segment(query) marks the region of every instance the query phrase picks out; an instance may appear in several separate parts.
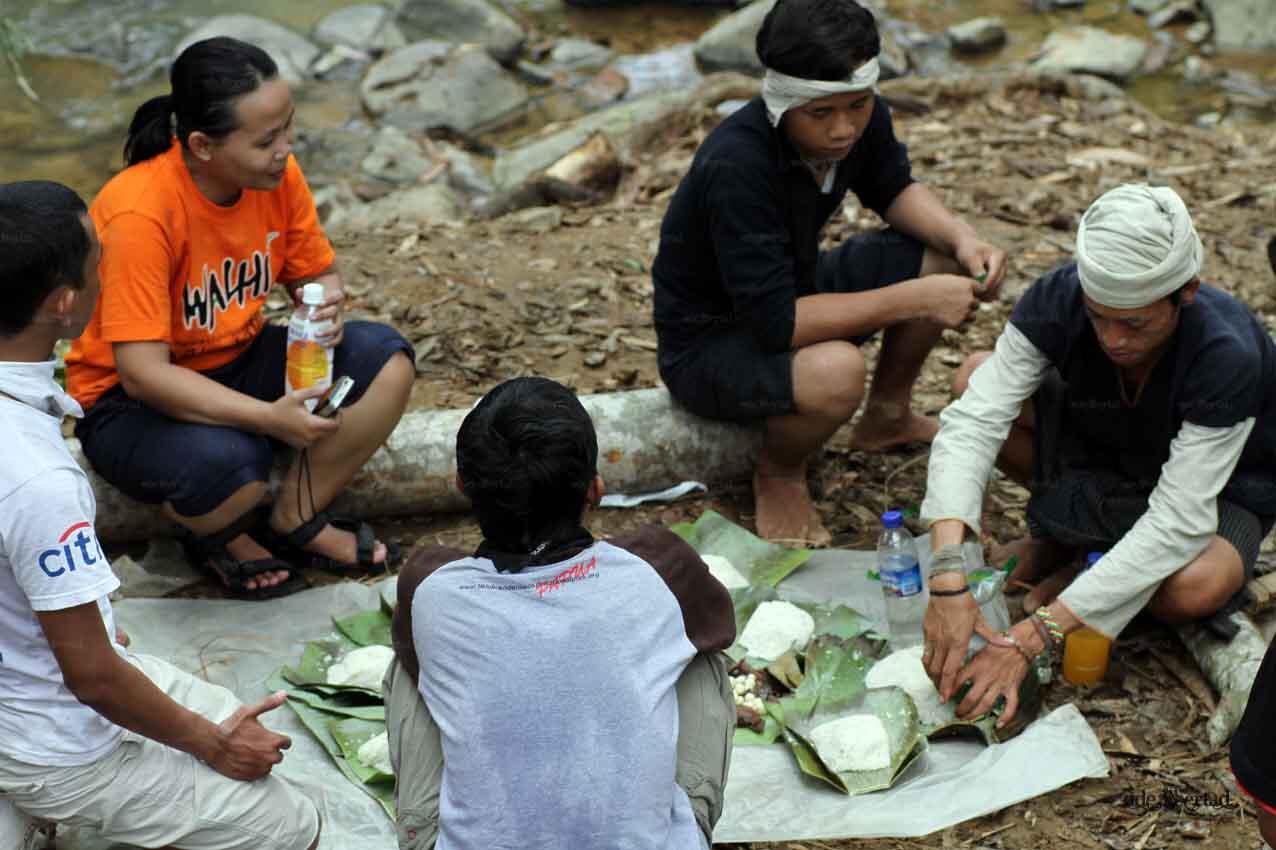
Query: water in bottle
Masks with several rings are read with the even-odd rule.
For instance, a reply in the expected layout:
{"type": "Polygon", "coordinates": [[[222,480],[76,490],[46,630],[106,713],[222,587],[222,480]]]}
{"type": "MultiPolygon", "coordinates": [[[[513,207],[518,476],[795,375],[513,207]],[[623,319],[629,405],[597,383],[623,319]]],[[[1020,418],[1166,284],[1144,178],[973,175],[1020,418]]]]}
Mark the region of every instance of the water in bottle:
{"type": "MultiPolygon", "coordinates": [[[[293,313],[289,321],[286,354],[286,385],[289,392],[315,387],[326,389],[332,384],[332,366],[333,350],[322,345],[318,337],[319,333],[329,327],[331,323],[327,321],[316,322],[313,317],[323,303],[325,296],[323,284],[311,283],[303,286],[302,303],[293,313]]],[[[304,403],[312,411],[318,399],[309,399],[304,403]]]]}
{"type": "Polygon", "coordinates": [[[883,526],[878,545],[879,574],[885,601],[891,648],[895,650],[922,644],[922,621],[925,613],[926,601],[915,540],[904,525],[901,511],[893,510],[883,514],[881,518],[883,526]]]}

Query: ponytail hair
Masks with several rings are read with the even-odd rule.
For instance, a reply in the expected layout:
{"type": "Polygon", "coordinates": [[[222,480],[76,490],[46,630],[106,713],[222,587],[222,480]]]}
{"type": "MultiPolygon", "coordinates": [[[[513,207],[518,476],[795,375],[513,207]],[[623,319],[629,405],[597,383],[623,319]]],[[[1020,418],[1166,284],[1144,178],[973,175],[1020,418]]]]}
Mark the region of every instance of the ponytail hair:
{"type": "Polygon", "coordinates": [[[489,392],[467,415],[458,432],[456,450],[458,476],[472,504],[484,538],[508,552],[528,552],[541,543],[566,537],[578,529],[590,485],[597,473],[597,439],[593,422],[573,392],[547,378],[525,377],[506,381],[489,392]]]}
{"type": "Polygon", "coordinates": [[[171,94],[147,100],[135,113],[130,123],[124,153],[126,165],[132,166],[161,154],[171,146],[174,133],[185,148],[191,133],[200,132],[214,139],[223,138],[239,127],[234,105],[235,99],[256,90],[263,82],[278,77],[278,67],[272,58],[259,47],[230,37],[216,37],[193,43],[182,51],[170,69],[171,94]]]}

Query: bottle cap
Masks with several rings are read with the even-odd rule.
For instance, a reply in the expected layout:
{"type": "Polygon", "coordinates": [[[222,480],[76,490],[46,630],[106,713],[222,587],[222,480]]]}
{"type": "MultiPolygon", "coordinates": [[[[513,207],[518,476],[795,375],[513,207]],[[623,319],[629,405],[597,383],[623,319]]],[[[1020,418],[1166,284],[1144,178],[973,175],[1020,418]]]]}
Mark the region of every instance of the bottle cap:
{"type": "Polygon", "coordinates": [[[302,303],[306,305],[317,306],[322,304],[325,299],[325,292],[323,284],[319,283],[308,283],[303,286],[302,297],[302,303]]]}
{"type": "Polygon", "coordinates": [[[1087,555],[1086,562],[1086,568],[1091,567],[1103,557],[1105,553],[1100,551],[1092,552],[1087,555]]]}
{"type": "Polygon", "coordinates": [[[903,517],[901,511],[897,510],[893,510],[885,512],[881,516],[881,520],[884,527],[890,529],[898,528],[902,526],[903,517]]]}

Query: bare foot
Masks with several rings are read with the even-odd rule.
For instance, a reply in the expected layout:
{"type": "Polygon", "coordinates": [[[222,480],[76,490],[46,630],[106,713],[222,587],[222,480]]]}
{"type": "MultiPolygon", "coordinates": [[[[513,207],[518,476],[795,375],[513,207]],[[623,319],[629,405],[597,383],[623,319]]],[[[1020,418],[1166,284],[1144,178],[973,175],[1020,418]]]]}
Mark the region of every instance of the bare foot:
{"type": "MultiPolygon", "coordinates": [[[[302,548],[307,552],[329,558],[341,565],[348,564],[357,569],[357,539],[354,533],[336,528],[327,524],[315,537],[302,548]]],[[[378,540],[373,549],[373,563],[385,562],[388,551],[386,545],[378,540]]]]}
{"type": "Polygon", "coordinates": [[[758,535],[766,540],[812,546],[826,546],[831,540],[831,535],[824,526],[811,499],[804,474],[796,477],[754,474],[753,489],[755,497],[755,523],[758,535]]]}
{"type": "Polygon", "coordinates": [[[852,449],[879,452],[910,443],[932,443],[939,429],[938,419],[907,410],[903,416],[891,415],[883,406],[866,409],[853,431],[851,439],[852,449]]]}
{"type": "Polygon", "coordinates": [[[1077,565],[1072,565],[1057,570],[1044,578],[1030,591],[1023,598],[1023,609],[1025,614],[1029,615],[1043,605],[1048,605],[1054,601],[1062,591],[1068,587],[1081,571],[1081,567],[1077,565]]]}
{"type": "MultiPolygon", "coordinates": [[[[272,553],[263,547],[247,534],[241,534],[227,543],[225,547],[228,554],[237,561],[244,562],[274,557],[272,553]]],[[[244,586],[250,590],[278,585],[288,580],[291,574],[287,571],[274,570],[245,579],[244,586]]]]}
{"type": "Polygon", "coordinates": [[[1017,561],[1008,579],[1011,582],[1034,583],[1056,570],[1070,558],[1072,552],[1050,540],[1025,537],[1010,542],[989,547],[987,561],[991,565],[1002,569],[1013,558],[1017,561]]]}

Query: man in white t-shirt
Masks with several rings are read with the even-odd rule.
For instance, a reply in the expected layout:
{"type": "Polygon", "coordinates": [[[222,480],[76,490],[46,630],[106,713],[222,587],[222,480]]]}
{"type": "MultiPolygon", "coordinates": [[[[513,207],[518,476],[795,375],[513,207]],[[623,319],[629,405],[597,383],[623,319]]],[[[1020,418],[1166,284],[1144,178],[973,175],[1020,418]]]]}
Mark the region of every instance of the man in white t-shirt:
{"type": "Polygon", "coordinates": [[[210,850],[313,850],[318,844],[319,820],[316,808],[285,780],[269,775],[291,741],[263,727],[257,717],[283,703],[282,693],[245,708],[225,689],[208,684],[156,658],[127,654],[115,626],[108,594],[120,586],[94,534],[95,503],[90,484],[65,447],[60,426],[65,415],[80,416],[81,409],[54,380],[53,344],[79,335],[91,317],[97,297],[100,246],[83,202],[70,190],[53,182],[0,184],[0,438],[4,459],[0,466],[0,843],[2,849],[30,847],[39,821],[90,827],[107,840],[144,847],[206,848],[210,850]]]}

